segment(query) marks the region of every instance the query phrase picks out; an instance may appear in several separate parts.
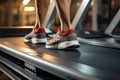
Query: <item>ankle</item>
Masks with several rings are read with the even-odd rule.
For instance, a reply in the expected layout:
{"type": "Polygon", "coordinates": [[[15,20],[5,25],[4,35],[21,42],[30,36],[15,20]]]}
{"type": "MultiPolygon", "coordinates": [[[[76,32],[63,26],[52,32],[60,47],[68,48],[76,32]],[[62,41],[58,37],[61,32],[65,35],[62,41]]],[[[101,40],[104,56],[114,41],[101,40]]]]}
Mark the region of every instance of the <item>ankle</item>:
{"type": "Polygon", "coordinates": [[[64,31],[61,31],[59,30],[60,35],[64,36],[68,34],[75,33],[75,29],[72,28],[64,31]]]}
{"type": "Polygon", "coordinates": [[[37,28],[33,28],[33,31],[34,33],[45,32],[45,28],[43,27],[39,27],[37,28]]]}

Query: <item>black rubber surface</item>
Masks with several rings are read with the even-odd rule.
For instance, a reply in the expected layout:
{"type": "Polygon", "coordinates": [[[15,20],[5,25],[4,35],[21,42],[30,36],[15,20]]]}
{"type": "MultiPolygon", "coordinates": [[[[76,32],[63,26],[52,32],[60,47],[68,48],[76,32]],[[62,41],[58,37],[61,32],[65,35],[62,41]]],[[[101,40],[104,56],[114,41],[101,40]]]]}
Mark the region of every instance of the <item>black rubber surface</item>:
{"type": "Polygon", "coordinates": [[[76,32],[78,36],[79,37],[88,39],[101,38],[107,38],[112,37],[102,32],[94,31],[88,31],[80,30],[76,30],[76,32]]]}
{"type": "MultiPolygon", "coordinates": [[[[82,72],[82,73],[90,76],[100,78],[98,79],[111,80],[120,80],[120,51],[119,49],[115,49],[102,47],[80,43],[81,44],[79,48],[78,49],[64,50],[54,50],[46,49],[44,44],[37,44],[37,45],[29,43],[24,43],[23,41],[23,37],[12,37],[8,38],[1,38],[0,40],[0,44],[4,45],[5,44],[9,46],[12,44],[16,45],[15,46],[15,48],[24,47],[35,51],[38,54],[35,56],[42,58],[44,60],[48,60],[46,61],[54,63],[58,65],[63,65],[67,67],[68,69],[71,68],[74,70],[76,70],[82,72]]],[[[23,49],[20,50],[23,51],[23,49]]]]}

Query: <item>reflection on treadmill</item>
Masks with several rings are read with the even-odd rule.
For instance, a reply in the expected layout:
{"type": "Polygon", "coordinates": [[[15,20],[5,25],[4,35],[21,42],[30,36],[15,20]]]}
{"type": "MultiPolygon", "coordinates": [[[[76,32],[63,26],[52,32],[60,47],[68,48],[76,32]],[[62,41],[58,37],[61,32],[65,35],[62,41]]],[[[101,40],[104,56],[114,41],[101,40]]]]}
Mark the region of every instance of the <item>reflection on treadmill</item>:
{"type": "Polygon", "coordinates": [[[90,39],[95,38],[107,38],[112,36],[106,34],[102,32],[94,31],[89,31],[77,30],[76,32],[78,36],[78,37],[90,39]]]}

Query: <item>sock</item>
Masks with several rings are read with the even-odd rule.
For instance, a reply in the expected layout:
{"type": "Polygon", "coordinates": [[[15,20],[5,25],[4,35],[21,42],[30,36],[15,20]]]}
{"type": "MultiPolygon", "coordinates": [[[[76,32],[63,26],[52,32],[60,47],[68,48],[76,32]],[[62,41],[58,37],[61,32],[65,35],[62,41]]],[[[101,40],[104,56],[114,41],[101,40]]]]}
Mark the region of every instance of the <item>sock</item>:
{"type": "Polygon", "coordinates": [[[65,31],[64,32],[59,30],[60,35],[65,36],[68,34],[75,33],[75,30],[73,29],[69,29],[65,31]]]}
{"type": "Polygon", "coordinates": [[[34,33],[45,32],[45,28],[43,27],[37,27],[39,28],[34,28],[33,31],[34,33]]]}

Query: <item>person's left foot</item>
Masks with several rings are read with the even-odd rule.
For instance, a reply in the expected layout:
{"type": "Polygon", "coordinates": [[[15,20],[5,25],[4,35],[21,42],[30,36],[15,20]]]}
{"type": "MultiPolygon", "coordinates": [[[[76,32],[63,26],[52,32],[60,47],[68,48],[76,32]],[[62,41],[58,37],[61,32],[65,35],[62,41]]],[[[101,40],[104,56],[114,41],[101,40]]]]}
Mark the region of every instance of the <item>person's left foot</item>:
{"type": "Polygon", "coordinates": [[[80,45],[78,41],[77,40],[77,36],[74,30],[70,29],[68,32],[68,34],[64,35],[64,36],[59,33],[55,35],[57,36],[55,37],[54,37],[46,42],[46,48],[53,49],[63,49],[74,48],[78,48],[80,45]]]}
{"type": "Polygon", "coordinates": [[[41,43],[46,43],[47,38],[46,40],[46,34],[44,28],[38,28],[40,29],[36,31],[34,30],[28,34],[24,37],[24,42],[30,42],[34,44],[41,43]]]}

